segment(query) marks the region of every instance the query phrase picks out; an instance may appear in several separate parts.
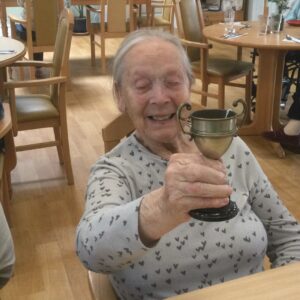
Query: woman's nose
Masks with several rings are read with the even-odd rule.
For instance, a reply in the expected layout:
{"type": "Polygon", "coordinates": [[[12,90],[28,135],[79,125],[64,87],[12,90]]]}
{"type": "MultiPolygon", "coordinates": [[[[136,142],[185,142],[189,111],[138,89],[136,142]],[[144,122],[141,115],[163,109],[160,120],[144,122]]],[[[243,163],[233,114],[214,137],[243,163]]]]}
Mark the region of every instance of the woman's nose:
{"type": "Polygon", "coordinates": [[[161,82],[157,82],[153,85],[151,101],[154,102],[164,102],[169,101],[169,100],[166,94],[166,88],[165,88],[163,83],[161,82]]]}

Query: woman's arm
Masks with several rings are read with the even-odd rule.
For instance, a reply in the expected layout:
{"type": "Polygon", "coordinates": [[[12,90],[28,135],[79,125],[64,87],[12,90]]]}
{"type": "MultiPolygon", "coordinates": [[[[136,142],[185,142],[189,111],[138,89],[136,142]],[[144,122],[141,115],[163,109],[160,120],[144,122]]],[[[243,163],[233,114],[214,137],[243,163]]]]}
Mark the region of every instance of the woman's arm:
{"type": "Polygon", "coordinates": [[[182,223],[190,220],[189,211],[198,208],[203,208],[222,207],[228,203],[228,198],[232,191],[231,187],[227,184],[225,169],[220,161],[210,160],[199,153],[187,154],[173,154],[169,161],[165,176],[165,183],[163,187],[145,196],[141,204],[139,219],[139,230],[143,241],[146,245],[150,245],[161,238],[165,234],[182,223]]]}
{"type": "Polygon", "coordinates": [[[113,272],[131,264],[137,259],[145,254],[162,236],[190,218],[188,214],[189,210],[202,207],[213,207],[222,206],[228,202],[228,197],[232,189],[227,185],[224,168],[220,162],[212,162],[214,167],[210,166],[211,161],[206,161],[198,154],[178,154],[171,158],[166,170],[155,166],[151,172],[149,166],[141,170],[147,169],[147,174],[140,175],[140,170],[132,171],[132,164],[120,159],[111,160],[103,159],[94,167],[87,189],[85,212],[77,229],[77,254],[87,268],[100,272],[113,272]],[[194,155],[201,158],[195,159],[194,155]]]}

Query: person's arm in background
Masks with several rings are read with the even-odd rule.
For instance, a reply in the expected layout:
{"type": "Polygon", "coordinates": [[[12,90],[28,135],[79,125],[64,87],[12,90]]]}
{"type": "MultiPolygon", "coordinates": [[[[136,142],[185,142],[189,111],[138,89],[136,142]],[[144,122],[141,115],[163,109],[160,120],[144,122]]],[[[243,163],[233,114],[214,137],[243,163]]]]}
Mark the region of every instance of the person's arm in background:
{"type": "Polygon", "coordinates": [[[0,204],[0,288],[2,288],[8,281],[12,275],[15,261],[15,256],[13,242],[9,227],[7,223],[1,203],[0,204]]]}
{"type": "Polygon", "coordinates": [[[284,17],[285,21],[292,20],[300,20],[300,1],[296,1],[290,5],[290,8],[284,17]]]}

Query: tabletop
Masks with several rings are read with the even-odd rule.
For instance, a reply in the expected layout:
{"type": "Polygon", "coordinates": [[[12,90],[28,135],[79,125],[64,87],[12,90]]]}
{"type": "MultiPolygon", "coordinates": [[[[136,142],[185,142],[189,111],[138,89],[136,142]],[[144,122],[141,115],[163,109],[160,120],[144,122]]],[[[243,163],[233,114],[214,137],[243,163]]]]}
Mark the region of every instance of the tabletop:
{"type": "Polygon", "coordinates": [[[278,33],[263,35],[259,34],[259,28],[258,22],[252,21],[254,22],[246,22],[250,24],[250,28],[238,29],[243,27],[241,26],[236,26],[238,32],[245,35],[235,38],[224,39],[224,32],[225,24],[215,24],[210,26],[206,26],[203,30],[203,34],[210,40],[230,45],[253,48],[267,48],[269,49],[274,48],[286,50],[299,50],[300,44],[298,43],[287,41],[285,39],[286,34],[288,34],[298,38],[300,38],[300,28],[296,26],[292,26],[285,23],[283,31],[278,33]]]}
{"type": "MultiPolygon", "coordinates": [[[[234,38],[224,38],[225,24],[216,24],[203,28],[203,34],[208,40],[232,46],[256,48],[259,54],[258,67],[257,87],[255,113],[251,123],[241,127],[239,131],[239,135],[259,135],[266,131],[275,130],[281,126],[279,115],[279,109],[285,54],[290,50],[300,50],[300,44],[285,40],[286,34],[300,38],[300,32],[299,27],[284,24],[284,30],[279,33],[275,33],[264,35],[259,35],[259,26],[258,22],[247,22],[250,26],[247,28],[239,29],[238,32],[244,35],[234,38]]],[[[242,28],[237,26],[235,28],[242,28]]]]}
{"type": "Polygon", "coordinates": [[[4,67],[12,63],[25,55],[26,52],[25,45],[21,42],[17,40],[11,38],[5,37],[0,37],[0,68],[4,67]],[[14,52],[6,54],[2,54],[1,51],[5,51],[7,50],[11,50],[14,52]]]}
{"type": "Polygon", "coordinates": [[[14,62],[21,58],[25,55],[26,51],[25,45],[21,42],[7,37],[2,37],[0,36],[0,100],[4,95],[3,84],[6,80],[6,68],[4,67],[8,66],[14,62]],[[7,51],[7,50],[12,52],[7,54],[2,52],[1,51],[7,51]]]}
{"type": "Polygon", "coordinates": [[[276,268],[240,278],[206,288],[197,290],[189,293],[169,298],[171,300],[221,300],[233,300],[237,299],[248,300],[281,300],[285,299],[290,300],[298,300],[300,293],[300,262],[296,263],[292,263],[286,266],[276,268]]]}

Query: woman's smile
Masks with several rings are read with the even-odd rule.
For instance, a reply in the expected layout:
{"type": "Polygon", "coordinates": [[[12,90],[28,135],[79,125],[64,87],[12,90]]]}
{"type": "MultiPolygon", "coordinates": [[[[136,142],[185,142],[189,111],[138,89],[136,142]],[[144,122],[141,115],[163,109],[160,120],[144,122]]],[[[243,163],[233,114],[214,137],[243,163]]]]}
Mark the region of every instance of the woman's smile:
{"type": "Polygon", "coordinates": [[[150,115],[146,118],[148,118],[153,121],[167,121],[173,119],[175,117],[175,113],[170,113],[172,114],[164,115],[150,115]]]}

